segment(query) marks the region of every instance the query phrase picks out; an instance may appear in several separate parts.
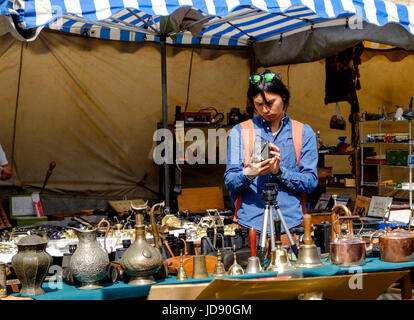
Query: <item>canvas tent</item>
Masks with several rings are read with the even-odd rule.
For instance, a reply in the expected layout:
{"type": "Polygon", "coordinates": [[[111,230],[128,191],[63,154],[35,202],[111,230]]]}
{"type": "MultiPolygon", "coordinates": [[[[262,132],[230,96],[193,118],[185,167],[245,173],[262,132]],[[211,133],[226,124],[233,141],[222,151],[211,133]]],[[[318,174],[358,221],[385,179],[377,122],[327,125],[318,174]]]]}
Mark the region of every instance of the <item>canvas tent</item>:
{"type": "MultiPolygon", "coordinates": [[[[139,46],[138,41],[158,42],[160,37],[150,33],[151,28],[159,29],[160,16],[173,13],[180,5],[190,5],[206,15],[205,29],[194,39],[188,31],[177,33],[177,42],[167,38],[167,43],[235,47],[249,47],[254,48],[256,67],[317,60],[331,54],[332,40],[339,44],[333,50],[338,50],[364,39],[396,45],[411,50],[411,7],[382,1],[328,1],[278,2],[266,1],[213,3],[209,2],[175,3],[170,2],[102,1],[98,9],[93,1],[5,1],[0,13],[17,15],[21,28],[34,28],[48,24],[48,28],[83,35],[87,39],[48,32],[39,32],[36,41],[27,45],[19,44],[7,35],[2,44],[3,59],[9,62],[3,69],[2,83],[12,88],[5,93],[8,107],[2,122],[2,137],[8,137],[7,141],[2,143],[10,152],[16,147],[15,160],[26,185],[39,186],[48,163],[58,153],[64,168],[50,181],[51,191],[63,194],[73,192],[85,195],[93,193],[108,197],[119,197],[130,193],[150,195],[136,185],[145,172],[149,174],[152,188],[157,184],[157,172],[148,159],[148,149],[140,150],[145,141],[151,141],[155,121],[161,110],[161,78],[159,58],[150,62],[159,49],[156,45],[139,46]],[[76,142],[76,147],[65,148],[65,141],[51,141],[50,134],[66,138],[69,146],[76,142]],[[361,28],[350,28],[361,22],[353,15],[359,10],[364,21],[361,28]],[[125,40],[129,42],[101,42],[92,38],[125,40]],[[308,57],[298,56],[298,52],[317,52],[308,57]],[[39,158],[48,158],[41,164],[34,160],[40,149],[39,158]],[[337,41],[344,34],[350,34],[347,41],[337,41]],[[82,161],[86,152],[94,162],[82,161]],[[387,29],[392,36],[383,39],[387,29]],[[146,99],[153,90],[151,103],[146,99]],[[141,117],[131,120],[138,112],[141,117]],[[34,103],[40,110],[32,110],[34,103]],[[77,120],[68,124],[67,119],[77,120]]],[[[232,106],[244,107],[246,82],[237,87],[225,85],[237,79],[246,79],[249,73],[246,51],[223,49],[217,52],[199,50],[200,57],[207,51],[219,58],[212,60],[199,59],[201,70],[192,74],[192,85],[202,78],[199,92],[190,96],[195,105],[220,105],[226,110],[232,106]]],[[[190,49],[178,51],[172,46],[168,55],[178,59],[172,65],[167,63],[167,75],[174,75],[175,84],[169,83],[168,106],[184,103],[190,49]],[[174,99],[176,88],[182,93],[180,98],[174,99]]],[[[172,119],[172,111],[170,107],[168,119],[172,119]]]]}

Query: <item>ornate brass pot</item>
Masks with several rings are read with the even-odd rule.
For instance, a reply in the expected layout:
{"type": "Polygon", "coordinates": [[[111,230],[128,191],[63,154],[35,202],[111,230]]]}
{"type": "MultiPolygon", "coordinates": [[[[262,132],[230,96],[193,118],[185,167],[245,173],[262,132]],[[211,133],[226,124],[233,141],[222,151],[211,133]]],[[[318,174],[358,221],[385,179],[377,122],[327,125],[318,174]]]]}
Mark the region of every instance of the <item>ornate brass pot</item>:
{"type": "Polygon", "coordinates": [[[77,229],[72,227],[79,239],[77,247],[70,260],[70,266],[73,276],[83,284],[79,289],[86,290],[103,288],[97,283],[106,276],[108,268],[110,262],[107,253],[102,248],[96,237],[97,228],[86,230],[77,229]]]}
{"type": "Polygon", "coordinates": [[[12,257],[12,265],[17,277],[22,285],[20,293],[30,295],[41,295],[45,293],[41,286],[47,274],[53,259],[45,250],[47,245],[47,240],[36,235],[29,235],[20,239],[17,245],[19,252],[12,257]]]}
{"type": "MultiPolygon", "coordinates": [[[[122,256],[120,263],[126,274],[131,276],[130,285],[143,285],[155,283],[155,280],[153,276],[161,267],[162,261],[162,256],[159,247],[159,236],[157,228],[155,224],[155,220],[153,216],[153,212],[156,206],[164,206],[164,203],[154,205],[151,209],[151,222],[152,222],[155,247],[148,243],[145,236],[145,226],[143,222],[143,214],[136,214],[136,220],[137,222],[135,226],[136,234],[134,243],[126,250],[122,256]]],[[[147,206],[141,207],[134,207],[131,203],[131,208],[136,211],[146,211],[147,206]]]]}

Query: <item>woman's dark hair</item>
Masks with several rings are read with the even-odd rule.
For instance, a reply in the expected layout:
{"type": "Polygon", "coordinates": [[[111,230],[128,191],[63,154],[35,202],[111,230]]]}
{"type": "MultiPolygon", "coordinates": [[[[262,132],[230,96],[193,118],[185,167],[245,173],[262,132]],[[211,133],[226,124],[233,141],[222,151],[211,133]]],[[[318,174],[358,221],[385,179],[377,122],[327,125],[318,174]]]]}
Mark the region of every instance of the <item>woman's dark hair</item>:
{"type": "Polygon", "coordinates": [[[279,75],[274,72],[267,69],[259,73],[261,77],[259,83],[253,84],[250,82],[247,94],[249,100],[252,106],[254,107],[253,99],[257,94],[261,94],[263,100],[267,103],[265,97],[264,92],[268,92],[278,94],[280,95],[284,103],[284,109],[286,112],[289,101],[290,94],[287,88],[281,80],[279,75]],[[277,75],[270,81],[266,83],[262,76],[267,73],[273,73],[277,75]]]}

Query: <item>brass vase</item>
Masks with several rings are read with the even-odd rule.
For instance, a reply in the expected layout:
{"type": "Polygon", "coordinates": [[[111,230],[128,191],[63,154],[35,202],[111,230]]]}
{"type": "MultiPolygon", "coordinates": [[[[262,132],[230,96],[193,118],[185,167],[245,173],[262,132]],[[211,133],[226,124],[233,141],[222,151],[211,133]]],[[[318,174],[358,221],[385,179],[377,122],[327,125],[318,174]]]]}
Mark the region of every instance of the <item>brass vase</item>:
{"type": "Polygon", "coordinates": [[[97,228],[86,230],[77,229],[72,227],[76,234],[79,240],[77,247],[70,260],[70,268],[74,277],[82,283],[82,286],[78,289],[87,290],[103,288],[98,283],[106,276],[108,268],[110,262],[107,253],[102,248],[96,237],[97,228]]]}
{"type": "Polygon", "coordinates": [[[28,295],[41,295],[45,293],[41,286],[48,272],[50,266],[53,260],[51,256],[45,251],[47,244],[47,240],[36,235],[29,235],[24,237],[17,243],[18,251],[12,258],[12,265],[17,277],[22,285],[20,293],[28,295]]]}
{"type": "MultiPolygon", "coordinates": [[[[145,285],[155,283],[155,280],[153,276],[161,267],[162,261],[162,256],[159,249],[149,244],[146,239],[145,234],[145,226],[143,223],[143,218],[142,214],[137,214],[137,222],[135,226],[136,234],[134,243],[126,250],[122,256],[120,263],[126,274],[132,277],[128,284],[133,285],[145,285]]],[[[154,231],[154,240],[157,239],[155,234],[156,232],[158,237],[157,228],[154,231]]]]}

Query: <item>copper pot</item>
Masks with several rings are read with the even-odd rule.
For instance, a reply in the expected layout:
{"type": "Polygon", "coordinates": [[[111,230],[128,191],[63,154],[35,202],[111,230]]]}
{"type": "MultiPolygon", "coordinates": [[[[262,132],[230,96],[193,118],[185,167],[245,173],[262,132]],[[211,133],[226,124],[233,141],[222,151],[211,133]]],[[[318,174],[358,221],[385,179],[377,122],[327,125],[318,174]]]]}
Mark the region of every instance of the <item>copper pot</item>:
{"type": "Polygon", "coordinates": [[[366,245],[364,241],[353,235],[352,219],[358,219],[358,216],[352,216],[351,213],[347,207],[342,205],[338,205],[333,208],[331,217],[332,221],[333,239],[330,245],[330,258],[332,263],[336,265],[345,267],[355,265],[365,265],[366,249],[366,245]],[[348,228],[346,235],[342,235],[339,220],[347,220],[348,228]],[[347,216],[343,217],[339,217],[339,211],[343,210],[347,216]]]}
{"type": "Polygon", "coordinates": [[[397,225],[397,229],[391,230],[393,231],[383,233],[379,238],[379,242],[381,258],[383,261],[390,262],[406,262],[414,260],[414,232],[401,229],[397,225]]]}

